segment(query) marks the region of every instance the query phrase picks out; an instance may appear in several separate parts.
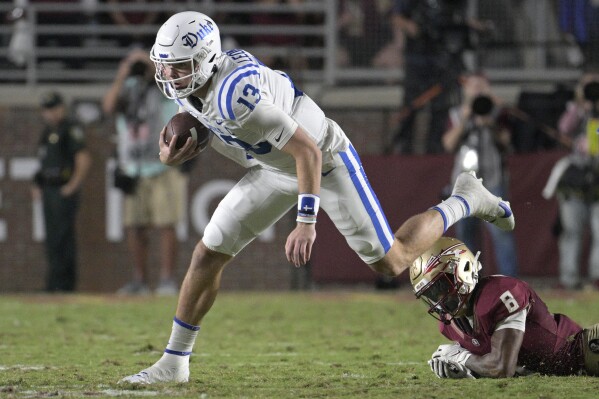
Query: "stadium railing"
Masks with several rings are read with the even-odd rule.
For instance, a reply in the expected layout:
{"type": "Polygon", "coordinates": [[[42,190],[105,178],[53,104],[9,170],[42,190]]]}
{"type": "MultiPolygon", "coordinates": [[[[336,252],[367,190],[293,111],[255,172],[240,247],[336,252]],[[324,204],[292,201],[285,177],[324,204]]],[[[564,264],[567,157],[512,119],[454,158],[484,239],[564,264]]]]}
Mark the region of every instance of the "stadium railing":
{"type": "MultiPolygon", "coordinates": [[[[239,43],[250,43],[242,46],[251,52],[272,57],[301,58],[305,61],[298,66],[291,63],[289,68],[298,81],[328,86],[343,84],[372,84],[376,85],[401,84],[403,74],[400,67],[387,69],[370,67],[337,66],[338,37],[337,22],[337,0],[309,1],[297,4],[265,4],[250,2],[217,2],[213,0],[107,4],[98,2],[74,2],[46,1],[38,3],[32,0],[24,11],[21,34],[29,35],[31,44],[20,66],[9,60],[11,41],[14,37],[17,23],[0,25],[0,84],[24,84],[32,86],[42,83],[107,83],[111,81],[119,61],[130,49],[121,43],[123,38],[137,36],[151,40],[165,18],[172,13],[190,9],[201,10],[210,15],[241,16],[241,20],[257,14],[287,15],[297,13],[313,16],[308,22],[255,25],[226,19],[219,27],[223,36],[232,38],[239,43]],[[128,12],[160,12],[164,17],[152,24],[115,25],[100,17],[117,10],[128,12]],[[295,45],[280,45],[258,46],[250,41],[256,34],[299,39],[295,45]],[[44,43],[42,38],[54,35],[57,41],[44,43]],[[44,22],[40,21],[40,15],[46,15],[44,22]],[[59,44],[62,38],[66,44],[59,44]],[[48,19],[48,15],[57,17],[48,19]]],[[[482,65],[493,80],[503,82],[544,82],[575,81],[580,74],[576,68],[565,66],[554,67],[541,62],[533,67],[482,65]]],[[[549,42],[541,34],[535,36],[537,41],[523,44],[542,58],[550,46],[561,46],[565,44],[549,42]]],[[[12,4],[0,4],[0,15],[9,15],[14,8],[12,4]]],[[[511,45],[504,41],[494,45],[504,50],[511,45]]],[[[494,50],[493,44],[488,44],[483,53],[488,54],[494,50]]],[[[514,51],[528,50],[516,47],[514,51]]],[[[540,4],[545,0],[535,0],[540,4]]]]}

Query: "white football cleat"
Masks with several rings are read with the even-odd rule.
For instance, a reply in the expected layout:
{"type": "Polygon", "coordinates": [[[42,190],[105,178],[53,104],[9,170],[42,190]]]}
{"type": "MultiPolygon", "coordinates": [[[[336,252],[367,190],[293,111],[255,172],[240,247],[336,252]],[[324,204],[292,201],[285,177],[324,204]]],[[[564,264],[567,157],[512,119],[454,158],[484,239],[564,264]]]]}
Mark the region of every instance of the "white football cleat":
{"type": "Polygon", "coordinates": [[[122,378],[118,383],[128,383],[144,385],[165,382],[188,382],[189,376],[189,368],[185,367],[173,367],[167,368],[159,366],[156,364],[136,374],[122,378]]]}
{"type": "Polygon", "coordinates": [[[475,172],[471,171],[469,172],[462,172],[457,178],[452,192],[452,196],[460,197],[465,200],[469,208],[469,215],[477,217],[494,225],[505,231],[510,231],[514,229],[515,225],[515,219],[509,203],[494,195],[485,188],[482,183],[482,179],[477,178],[475,172]]]}

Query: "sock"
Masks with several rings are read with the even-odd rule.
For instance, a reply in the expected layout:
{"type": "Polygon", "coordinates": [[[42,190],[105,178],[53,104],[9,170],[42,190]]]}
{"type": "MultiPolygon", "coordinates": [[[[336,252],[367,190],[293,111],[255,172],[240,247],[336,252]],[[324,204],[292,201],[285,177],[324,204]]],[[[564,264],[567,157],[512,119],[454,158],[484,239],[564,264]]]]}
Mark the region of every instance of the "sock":
{"type": "Polygon", "coordinates": [[[158,362],[169,367],[188,367],[189,363],[189,358],[192,352],[195,341],[201,327],[187,324],[175,317],[173,320],[173,325],[171,334],[169,341],[162,357],[158,362]]]}
{"type": "Polygon", "coordinates": [[[431,209],[438,211],[441,215],[443,219],[444,225],[444,234],[446,231],[450,227],[458,221],[470,215],[470,207],[467,202],[463,197],[459,196],[452,196],[447,199],[431,209]]]}

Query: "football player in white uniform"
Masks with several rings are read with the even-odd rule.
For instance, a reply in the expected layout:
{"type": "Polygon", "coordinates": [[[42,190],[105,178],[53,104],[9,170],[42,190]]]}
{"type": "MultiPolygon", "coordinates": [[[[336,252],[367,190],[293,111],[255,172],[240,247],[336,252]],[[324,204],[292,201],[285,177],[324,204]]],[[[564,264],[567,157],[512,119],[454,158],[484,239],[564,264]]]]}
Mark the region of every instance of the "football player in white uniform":
{"type": "MultiPolygon", "coordinates": [[[[126,382],[147,384],[163,381],[187,381],[189,377],[189,359],[202,319],[212,306],[218,290],[221,273],[228,262],[258,235],[297,204],[297,225],[287,238],[285,249],[288,260],[298,267],[308,262],[316,235],[315,225],[319,208],[323,208],[357,254],[375,271],[394,276],[402,272],[450,226],[458,220],[471,215],[485,219],[504,229],[514,229],[514,219],[508,203],[489,193],[475,176],[466,174],[458,178],[451,197],[439,205],[411,218],[394,234],[390,227],[366,176],[357,153],[340,127],[325,116],[322,110],[305,94],[300,91],[285,73],[272,70],[244,50],[221,51],[219,29],[212,19],[201,13],[188,11],[173,15],[160,28],[150,55],[156,66],[156,81],[166,96],[177,102],[182,110],[189,111],[213,132],[211,144],[214,149],[248,168],[248,172],[219,204],[194,251],[188,271],[182,285],[170,338],[162,358],[149,368],[121,380],[126,382]]],[[[164,129],[160,141],[160,160],[167,165],[177,165],[199,154],[190,138],[181,149],[164,144],[164,129]]]]}

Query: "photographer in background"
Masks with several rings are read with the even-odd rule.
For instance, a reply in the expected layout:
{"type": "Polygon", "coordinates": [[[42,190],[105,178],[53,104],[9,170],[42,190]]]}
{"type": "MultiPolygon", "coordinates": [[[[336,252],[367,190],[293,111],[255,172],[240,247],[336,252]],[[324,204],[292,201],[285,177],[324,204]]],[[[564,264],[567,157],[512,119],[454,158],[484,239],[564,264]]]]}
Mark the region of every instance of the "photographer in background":
{"type": "MultiPolygon", "coordinates": [[[[489,80],[481,73],[464,76],[462,83],[462,103],[449,110],[449,125],[442,138],[442,143],[446,152],[456,154],[452,174],[452,182],[462,171],[475,171],[492,193],[503,198],[508,197],[508,174],[504,158],[511,148],[511,133],[508,116],[502,107],[502,101],[493,94],[489,80]]],[[[517,276],[517,260],[513,233],[500,230],[488,223],[485,223],[493,242],[497,265],[500,273],[507,276],[517,276]]],[[[480,248],[482,243],[477,241],[481,238],[480,221],[468,219],[455,224],[457,237],[471,248],[480,248]]]]}
{"type": "Polygon", "coordinates": [[[567,141],[571,143],[572,154],[556,162],[542,195],[549,200],[555,193],[559,206],[560,235],[558,244],[560,256],[559,266],[560,274],[560,287],[569,290],[580,289],[582,285],[580,269],[582,245],[586,228],[590,224],[592,235],[592,240],[589,267],[589,277],[594,287],[599,290],[599,121],[599,73],[584,73],[575,89],[575,99],[568,104],[558,123],[559,134],[567,141]]]}
{"type": "Polygon", "coordinates": [[[392,23],[397,35],[402,33],[406,39],[404,54],[404,78],[403,83],[404,93],[401,125],[394,139],[394,151],[401,153],[442,153],[441,140],[448,108],[459,101],[459,92],[458,79],[465,69],[463,57],[465,51],[473,48],[472,33],[487,31],[490,24],[467,17],[467,0],[395,0],[392,17],[392,23]],[[418,129],[415,122],[417,115],[428,109],[429,119],[428,129],[418,129]],[[425,147],[421,152],[417,147],[416,138],[428,131],[425,147]]]}
{"type": "Polygon", "coordinates": [[[103,99],[103,110],[106,115],[115,115],[117,138],[118,166],[114,184],[125,193],[124,206],[124,223],[128,245],[134,265],[134,273],[133,280],[118,291],[121,294],[137,295],[150,293],[147,269],[149,254],[149,235],[151,227],[157,229],[160,235],[160,281],[156,290],[157,295],[177,295],[179,286],[174,277],[178,251],[178,243],[176,233],[176,225],[182,219],[187,193],[187,177],[177,168],[170,168],[159,161],[159,134],[163,127],[178,110],[176,104],[164,97],[154,82],[154,66],[149,57],[148,53],[140,49],[135,49],[121,62],[114,81],[103,99]]]}

